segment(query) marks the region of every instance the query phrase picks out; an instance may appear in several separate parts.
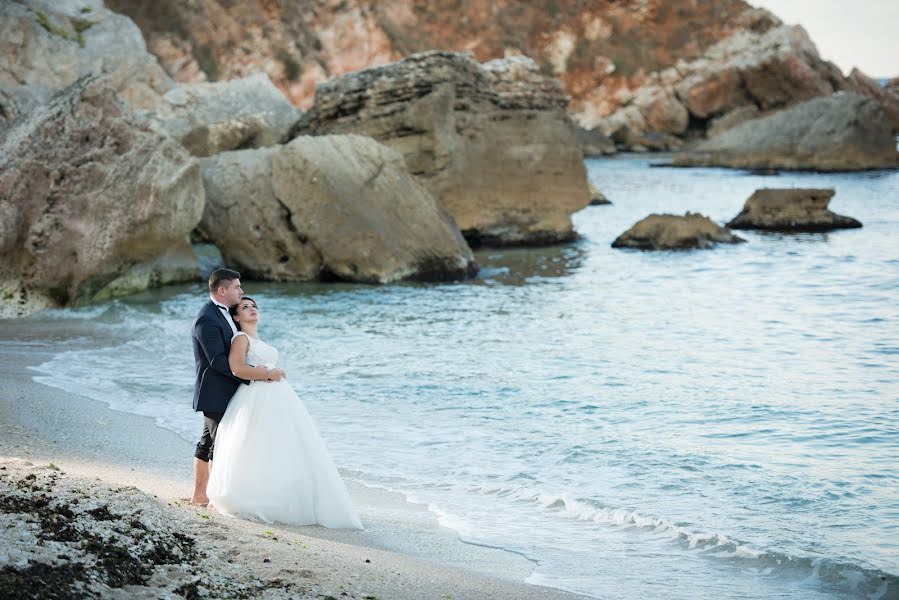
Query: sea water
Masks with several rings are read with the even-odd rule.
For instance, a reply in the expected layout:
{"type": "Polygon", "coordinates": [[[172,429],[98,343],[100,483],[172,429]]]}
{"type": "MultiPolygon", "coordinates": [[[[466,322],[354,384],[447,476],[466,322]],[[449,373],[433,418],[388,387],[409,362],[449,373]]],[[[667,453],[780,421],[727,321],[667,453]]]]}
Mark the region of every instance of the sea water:
{"type": "MultiPolygon", "coordinates": [[[[536,562],[529,581],[602,598],[899,598],[899,173],[749,175],[737,170],[651,168],[648,158],[624,157],[586,162],[590,178],[615,204],[586,208],[573,217],[581,239],[563,247],[479,251],[480,276],[471,282],[388,286],[243,283],[261,309],[260,335],[278,348],[292,384],[305,401],[338,466],[353,480],[398,491],[427,506],[466,541],[517,551],[536,562]],[[697,211],[723,223],[735,216],[748,196],[759,187],[834,187],[833,211],[860,219],[865,228],[814,234],[740,233],[749,243],[699,251],[649,252],[611,249],[613,239],[648,213],[697,211]]],[[[185,285],[75,310],[44,312],[34,320],[91,321],[96,331],[122,341],[64,351],[39,368],[38,381],[106,402],[115,409],[148,416],[193,442],[202,424],[190,407],[193,376],[190,323],[205,296],[202,285],[185,285]]]]}

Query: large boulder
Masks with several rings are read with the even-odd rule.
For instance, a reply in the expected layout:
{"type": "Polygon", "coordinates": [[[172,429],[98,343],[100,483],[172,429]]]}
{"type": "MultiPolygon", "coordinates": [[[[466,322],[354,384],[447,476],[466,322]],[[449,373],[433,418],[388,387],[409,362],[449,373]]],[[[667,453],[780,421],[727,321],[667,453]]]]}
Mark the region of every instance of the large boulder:
{"type": "Polygon", "coordinates": [[[845,171],[899,167],[899,155],[892,129],[880,105],[869,97],[851,93],[840,93],[826,97],[816,98],[770,116],[742,123],[674,157],[673,164],[677,166],[719,166],[739,168],[767,168],[830,171],[845,171]]]}
{"type": "Polygon", "coordinates": [[[183,245],[200,218],[204,206],[202,182],[197,164],[180,145],[140,124],[126,105],[119,100],[112,84],[94,76],[85,76],[16,122],[0,143],[0,297],[3,316],[18,316],[46,306],[72,305],[95,298],[195,276],[190,270],[190,262],[171,257],[160,261],[160,257],[183,245]]]}
{"type": "Polygon", "coordinates": [[[732,233],[727,229],[719,226],[707,217],[700,214],[687,212],[684,216],[665,214],[652,214],[638,222],[628,230],[619,236],[612,244],[612,248],[631,248],[645,250],[705,249],[713,247],[718,243],[737,243],[746,241],[732,233]]]}
{"type": "Polygon", "coordinates": [[[355,133],[370,136],[402,153],[408,168],[452,214],[466,238],[473,244],[508,245],[557,243],[575,238],[570,215],[588,204],[590,197],[581,149],[564,109],[568,101],[557,82],[542,75],[534,61],[521,56],[479,64],[465,54],[435,51],[414,55],[396,63],[347,75],[318,86],[314,106],[302,118],[296,131],[306,134],[355,133]]]}
{"type": "Polygon", "coordinates": [[[401,155],[369,138],[352,134],[314,137],[298,137],[285,146],[223,153],[203,161],[203,174],[208,201],[199,230],[219,246],[226,261],[251,277],[269,280],[340,280],[374,283],[386,283],[404,279],[425,280],[451,280],[474,276],[476,269],[473,256],[452,219],[419,182],[408,173],[401,155]]]}
{"type": "Polygon", "coordinates": [[[88,73],[104,74],[121,99],[133,107],[149,109],[157,106],[163,94],[175,85],[147,49],[141,32],[131,19],[106,9],[100,0],[4,0],[0,5],[0,89],[24,85],[41,87],[54,91],[62,89],[88,73]]]}
{"type": "Polygon", "coordinates": [[[248,77],[225,82],[188,84],[177,87],[166,93],[158,110],[152,117],[166,132],[179,141],[194,155],[204,157],[230,150],[265,147],[282,142],[301,115],[287,100],[263,72],[248,77]]]}
{"type": "Polygon", "coordinates": [[[766,189],[758,189],[746,202],[742,210],[726,227],[734,229],[751,229],[777,231],[825,231],[844,228],[859,228],[863,225],[856,219],[834,213],[828,209],[829,200],[836,194],[833,189],[766,189]]]}

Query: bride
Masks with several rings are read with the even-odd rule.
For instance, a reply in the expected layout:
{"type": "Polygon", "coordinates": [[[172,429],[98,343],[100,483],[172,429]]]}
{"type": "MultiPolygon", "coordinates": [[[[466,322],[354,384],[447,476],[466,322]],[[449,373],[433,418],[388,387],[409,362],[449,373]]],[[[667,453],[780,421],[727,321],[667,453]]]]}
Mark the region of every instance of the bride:
{"type": "Polygon", "coordinates": [[[245,296],[230,312],[240,331],[233,337],[229,357],[230,369],[240,378],[243,371],[264,365],[270,375],[270,382],[257,381],[241,386],[232,398],[218,428],[215,455],[207,488],[210,504],[224,514],[262,521],[298,525],[318,524],[332,528],[363,528],[352,505],[346,488],[323,443],[305,406],[286,380],[284,372],[276,368],[278,351],[257,336],[259,313],[255,300],[245,296]]]}

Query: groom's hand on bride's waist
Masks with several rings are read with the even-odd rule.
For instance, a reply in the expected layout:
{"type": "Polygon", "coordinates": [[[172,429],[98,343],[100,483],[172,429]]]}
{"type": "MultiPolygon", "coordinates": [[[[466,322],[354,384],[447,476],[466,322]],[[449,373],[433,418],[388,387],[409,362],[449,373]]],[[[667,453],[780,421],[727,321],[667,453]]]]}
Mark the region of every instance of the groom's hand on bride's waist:
{"type": "Polygon", "coordinates": [[[268,377],[267,381],[272,382],[277,382],[282,380],[286,378],[286,372],[280,369],[273,369],[268,372],[269,377],[268,377]]]}

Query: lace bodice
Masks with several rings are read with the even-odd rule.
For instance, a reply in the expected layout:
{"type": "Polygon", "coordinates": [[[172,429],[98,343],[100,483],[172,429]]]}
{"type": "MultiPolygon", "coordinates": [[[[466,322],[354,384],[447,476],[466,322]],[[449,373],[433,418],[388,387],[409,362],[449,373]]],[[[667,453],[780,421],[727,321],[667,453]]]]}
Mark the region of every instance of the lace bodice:
{"type": "Polygon", "coordinates": [[[263,366],[267,368],[273,368],[277,367],[278,355],[277,349],[258,338],[255,338],[243,332],[239,332],[232,338],[232,342],[240,335],[246,336],[249,342],[249,346],[246,361],[250,366],[263,366]]]}

